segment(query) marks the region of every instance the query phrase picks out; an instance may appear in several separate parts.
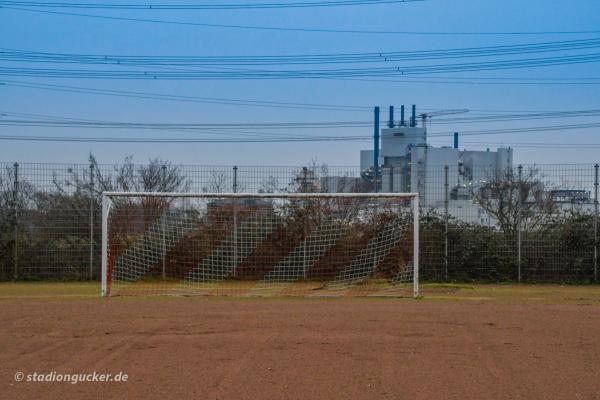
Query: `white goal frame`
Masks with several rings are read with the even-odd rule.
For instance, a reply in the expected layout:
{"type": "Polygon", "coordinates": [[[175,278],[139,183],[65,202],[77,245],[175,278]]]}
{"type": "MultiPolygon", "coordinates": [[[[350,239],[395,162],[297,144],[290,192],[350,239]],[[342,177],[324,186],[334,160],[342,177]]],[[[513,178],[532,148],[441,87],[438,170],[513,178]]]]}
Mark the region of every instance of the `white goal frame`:
{"type": "Polygon", "coordinates": [[[342,198],[365,198],[398,199],[407,198],[411,200],[413,219],[413,296],[418,297],[419,291],[419,193],[413,193],[191,193],[169,192],[124,192],[104,191],[102,195],[102,199],[101,266],[102,270],[101,287],[101,296],[105,297],[109,296],[108,287],[108,219],[113,197],[134,198],[162,198],[166,197],[177,198],[198,198],[215,199],[220,198],[241,199],[246,198],[269,199],[279,199],[342,198]]]}

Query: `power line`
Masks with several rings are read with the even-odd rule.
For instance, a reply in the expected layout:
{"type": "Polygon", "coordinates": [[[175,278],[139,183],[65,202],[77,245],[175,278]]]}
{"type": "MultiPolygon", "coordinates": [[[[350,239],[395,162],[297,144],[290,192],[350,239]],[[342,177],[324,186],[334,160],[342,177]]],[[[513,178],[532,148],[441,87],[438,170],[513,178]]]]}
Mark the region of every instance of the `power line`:
{"type": "MultiPolygon", "coordinates": [[[[1,116],[31,117],[36,118],[31,120],[0,120],[0,124],[8,125],[12,124],[26,126],[50,127],[55,126],[65,127],[98,128],[119,128],[150,129],[179,129],[184,130],[195,129],[217,129],[232,128],[245,130],[258,128],[262,129],[285,128],[291,129],[338,128],[358,128],[372,126],[372,121],[337,121],[297,122],[291,123],[287,122],[267,123],[204,123],[200,124],[192,123],[187,124],[181,123],[163,123],[159,124],[153,123],[124,122],[89,120],[39,114],[18,113],[7,111],[0,111],[1,116]]],[[[580,117],[596,117],[600,115],[600,109],[591,109],[587,110],[556,111],[510,114],[500,114],[466,117],[437,118],[432,121],[437,125],[459,124],[470,123],[484,123],[558,119],[580,117]]]]}
{"type": "Polygon", "coordinates": [[[438,79],[433,79],[436,77],[424,76],[419,75],[418,79],[410,78],[391,79],[363,78],[345,78],[347,77],[329,78],[333,80],[364,82],[372,83],[415,84],[440,85],[498,85],[507,86],[505,85],[527,86],[534,85],[539,86],[556,85],[560,86],[569,85],[599,85],[600,83],[597,78],[592,77],[588,78],[573,78],[572,80],[558,79],[554,79],[550,78],[546,80],[544,78],[536,79],[534,78],[530,81],[524,81],[518,78],[513,81],[508,80],[502,81],[495,80],[492,78],[482,78],[470,77],[460,80],[448,77],[450,80],[438,79]]]}
{"type": "Polygon", "coordinates": [[[474,123],[480,123],[501,122],[508,121],[557,119],[577,117],[591,117],[600,115],[600,109],[591,109],[589,110],[561,111],[534,113],[527,113],[513,114],[481,116],[461,117],[439,118],[434,118],[431,123],[438,124],[451,124],[474,123]]]}
{"type": "MultiPolygon", "coordinates": [[[[0,139],[7,140],[52,141],[110,142],[187,143],[199,142],[214,143],[265,143],[338,141],[371,141],[371,135],[344,135],[340,136],[324,135],[293,135],[278,133],[261,134],[260,132],[239,132],[230,130],[263,129],[315,129],[349,127],[357,128],[371,124],[362,122],[322,122],[300,123],[293,122],[273,123],[250,123],[240,124],[220,123],[216,124],[148,123],[127,123],[119,122],[79,120],[50,120],[43,118],[35,120],[0,120],[0,125],[7,126],[25,126],[42,127],[124,129],[181,130],[192,130],[195,134],[197,130],[219,134],[223,132],[238,133],[248,137],[231,139],[213,138],[166,138],[92,137],[35,136],[3,135],[0,139]]],[[[600,123],[586,123],[582,124],[554,125],[500,129],[461,131],[461,136],[476,136],[521,133],[520,134],[598,128],[600,123]]],[[[431,137],[451,136],[454,132],[440,132],[427,135],[431,137]]]]}
{"type": "MultiPolygon", "coordinates": [[[[505,142],[499,143],[485,142],[463,141],[461,145],[467,145],[481,147],[498,147],[509,146],[513,148],[539,148],[543,149],[547,148],[552,149],[585,149],[589,148],[593,149],[600,148],[600,143],[558,143],[536,142],[505,142]]],[[[445,143],[436,143],[436,145],[442,145],[445,143]]]]}
{"type": "MultiPolygon", "coordinates": [[[[112,129],[119,128],[142,129],[201,129],[224,128],[247,129],[272,129],[276,128],[297,129],[318,129],[341,128],[366,127],[372,126],[372,121],[325,121],[303,122],[254,122],[232,123],[192,123],[170,122],[151,123],[145,122],[127,122],[88,120],[41,115],[42,118],[32,119],[0,119],[0,125],[17,126],[33,126],[56,127],[83,128],[97,128],[112,129]]],[[[7,111],[1,112],[6,115],[20,115],[7,111]]],[[[41,116],[36,114],[24,114],[36,117],[41,116]]]]}
{"type": "Polygon", "coordinates": [[[425,0],[327,0],[324,1],[316,1],[270,2],[244,3],[224,3],[218,4],[214,3],[184,4],[155,3],[151,4],[105,3],[82,3],[60,2],[18,1],[0,1],[0,5],[24,7],[46,8],[57,9],[98,9],[121,10],[235,10],[258,9],[309,8],[311,8],[371,5],[394,4],[413,2],[420,2],[425,0]]]}
{"type": "Polygon", "coordinates": [[[235,71],[148,71],[81,69],[33,68],[13,67],[0,67],[0,75],[7,76],[61,78],[138,80],[242,80],[287,79],[323,79],[344,78],[389,77],[456,72],[485,71],[531,68],[549,66],[595,63],[600,61],[600,53],[594,53],[569,56],[547,57],[486,62],[390,67],[314,69],[235,71]]]}
{"type": "MultiPolygon", "coordinates": [[[[146,129],[156,130],[162,133],[166,131],[174,133],[181,133],[179,132],[198,134],[217,134],[221,136],[268,137],[279,137],[283,135],[271,132],[267,133],[254,131],[257,126],[246,126],[246,124],[237,124],[237,129],[232,127],[202,127],[198,129],[167,127],[156,126],[154,127],[147,127],[146,129]],[[243,127],[244,131],[240,131],[240,127],[243,127]]],[[[34,113],[20,113],[0,110],[0,117],[5,116],[10,116],[30,118],[36,118],[37,120],[67,122],[75,123],[78,122],[106,124],[115,124],[114,128],[118,128],[121,122],[86,119],[34,113]]],[[[309,138],[313,136],[303,135],[295,137],[309,138]]],[[[26,126],[43,127],[34,124],[26,126]]],[[[286,135],[285,138],[291,138],[291,135],[286,135]]]]}
{"type": "MultiPolygon", "coordinates": [[[[283,108],[324,111],[369,112],[374,108],[370,106],[365,106],[333,104],[283,102],[260,100],[220,98],[176,95],[159,93],[102,89],[77,86],[59,85],[21,81],[5,80],[0,82],[1,85],[60,92],[110,96],[129,98],[135,98],[152,100],[215,104],[238,105],[256,107],[283,108]]],[[[513,110],[474,109],[469,107],[470,113],[477,113],[494,114],[485,116],[490,118],[502,114],[510,114],[516,117],[526,114],[537,114],[541,113],[550,114],[574,113],[585,112],[581,110],[568,111],[560,110],[529,110],[525,109],[513,110]]],[[[430,111],[444,107],[420,107],[421,110],[430,111]]],[[[446,119],[437,119],[433,122],[444,121],[446,119]]]]}
{"type": "Polygon", "coordinates": [[[90,94],[131,98],[195,103],[231,105],[241,106],[308,110],[353,112],[362,111],[370,111],[372,107],[330,104],[308,103],[284,102],[257,100],[205,97],[177,95],[143,92],[102,89],[74,86],[48,84],[3,80],[6,86],[10,86],[54,91],[72,93],[90,94]]]}
{"type": "MultiPolygon", "coordinates": [[[[546,52],[563,52],[569,50],[577,50],[596,49],[600,47],[600,38],[575,40],[543,42],[519,44],[425,50],[349,53],[331,53],[319,54],[227,56],[185,55],[172,56],[164,55],[155,56],[133,55],[53,53],[5,48],[0,48],[0,60],[15,62],[73,64],[121,66],[127,65],[144,67],[151,66],[244,66],[299,65],[309,64],[314,65],[335,64],[370,63],[387,63],[397,61],[417,61],[495,56],[532,54],[546,52]]],[[[257,71],[245,69],[243,71],[257,71]]]]}
{"type": "MultiPolygon", "coordinates": [[[[0,119],[0,125],[11,126],[26,126],[49,127],[84,128],[117,129],[125,128],[132,129],[152,129],[163,130],[167,129],[198,130],[214,129],[221,130],[233,129],[240,130],[267,129],[319,129],[372,127],[372,121],[334,121],[286,122],[204,122],[200,123],[168,122],[129,122],[106,120],[94,120],[42,114],[24,113],[0,110],[0,116],[10,116],[22,119],[0,119]]],[[[587,110],[557,111],[544,112],[467,117],[438,119],[439,123],[448,124],[452,123],[514,121],[563,118],[568,117],[592,117],[600,115],[600,109],[591,109],[587,110]]],[[[461,131],[461,135],[476,134],[490,134],[550,130],[586,128],[595,127],[597,123],[582,123],[584,124],[554,125],[535,127],[525,127],[501,129],[461,131]]],[[[452,132],[430,133],[429,136],[442,136],[454,133],[452,132]]]]}
{"type": "Polygon", "coordinates": [[[279,26],[265,26],[251,25],[206,23],[157,19],[137,18],[117,16],[99,15],[80,13],[55,11],[14,7],[9,7],[0,5],[1,8],[24,12],[50,14],[68,16],[143,23],[174,25],[192,27],[225,29],[292,32],[336,34],[384,35],[427,36],[534,36],[557,35],[595,35],[600,33],[600,30],[533,31],[475,32],[460,31],[456,32],[444,31],[402,31],[380,30],[340,29],[332,28],[314,28],[279,26]]]}
{"type": "Polygon", "coordinates": [[[370,141],[369,137],[321,137],[299,138],[268,138],[262,139],[258,138],[238,139],[213,139],[191,138],[143,138],[121,137],[77,137],[55,136],[29,136],[7,135],[0,135],[0,140],[21,141],[56,142],[83,142],[106,143],[181,143],[185,144],[190,143],[278,143],[301,142],[338,142],[361,141],[370,141]]]}
{"type": "Polygon", "coordinates": [[[322,129],[345,128],[370,127],[373,122],[333,122],[299,123],[259,123],[239,124],[217,123],[213,124],[195,123],[150,123],[128,122],[105,122],[67,121],[29,120],[1,119],[0,125],[5,126],[24,126],[47,127],[76,128],[113,129],[155,129],[162,130],[166,129],[195,130],[221,128],[250,129],[278,129],[282,128],[289,129],[322,129]]]}
{"type": "MultiPolygon", "coordinates": [[[[266,129],[284,128],[292,130],[309,128],[315,129],[309,125],[302,125],[305,123],[250,123],[228,124],[219,123],[211,124],[191,124],[149,123],[144,124],[94,120],[33,113],[21,113],[6,111],[0,111],[0,117],[7,116],[26,118],[35,118],[35,120],[30,119],[12,120],[0,119],[0,126],[22,126],[44,128],[52,127],[73,128],[89,128],[145,130],[149,133],[156,131],[162,133],[182,133],[198,135],[218,135],[220,141],[223,136],[241,137],[241,140],[260,139],[272,139],[276,141],[309,141],[313,138],[317,141],[328,141],[359,140],[354,136],[296,135],[269,132],[267,133],[254,131],[259,128],[266,129]]],[[[355,124],[343,122],[338,123],[327,121],[308,123],[320,129],[328,129],[351,124],[345,128],[353,128],[355,124]]],[[[236,139],[226,139],[225,142],[236,139]]]]}
{"type": "Polygon", "coordinates": [[[353,80],[361,80],[370,82],[401,83],[414,82],[433,84],[497,84],[501,85],[510,84],[539,84],[543,85],[550,84],[596,84],[600,83],[600,77],[564,77],[560,78],[554,77],[479,77],[472,76],[468,77],[432,76],[419,76],[417,80],[370,79],[350,79],[353,80]]]}
{"type": "MultiPolygon", "coordinates": [[[[584,123],[582,124],[554,125],[530,127],[525,127],[501,129],[478,130],[460,131],[460,136],[498,135],[499,134],[526,133],[536,133],[552,131],[558,131],[582,129],[600,128],[600,123],[584,123]]],[[[428,134],[429,137],[449,136],[454,134],[454,132],[442,132],[438,133],[428,134]]]]}

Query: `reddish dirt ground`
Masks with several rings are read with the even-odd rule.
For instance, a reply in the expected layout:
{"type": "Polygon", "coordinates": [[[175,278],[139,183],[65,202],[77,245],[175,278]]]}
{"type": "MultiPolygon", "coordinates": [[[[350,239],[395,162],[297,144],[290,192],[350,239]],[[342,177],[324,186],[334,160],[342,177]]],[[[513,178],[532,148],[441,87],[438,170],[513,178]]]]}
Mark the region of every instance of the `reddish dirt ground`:
{"type": "Polygon", "coordinates": [[[111,398],[146,399],[453,399],[600,399],[600,305],[503,304],[480,302],[446,302],[352,299],[322,300],[283,299],[251,300],[176,298],[166,299],[5,300],[0,303],[0,399],[107,399],[111,398]],[[18,371],[25,373],[56,371],[60,373],[128,373],[129,381],[120,383],[51,383],[15,382],[14,375],[18,371]]]}

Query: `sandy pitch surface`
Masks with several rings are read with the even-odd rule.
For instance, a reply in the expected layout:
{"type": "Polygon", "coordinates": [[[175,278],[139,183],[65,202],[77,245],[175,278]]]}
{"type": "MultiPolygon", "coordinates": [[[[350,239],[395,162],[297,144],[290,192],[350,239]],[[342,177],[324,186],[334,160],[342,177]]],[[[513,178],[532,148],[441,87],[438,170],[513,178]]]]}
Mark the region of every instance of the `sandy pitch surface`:
{"type": "Polygon", "coordinates": [[[600,399],[600,304],[596,301],[580,304],[539,304],[535,302],[509,302],[477,300],[451,301],[377,299],[310,299],[138,298],[94,299],[67,296],[59,299],[1,299],[0,304],[0,399],[100,399],[104,398],[153,399],[189,398],[210,399],[600,399]],[[128,373],[128,383],[57,383],[15,382],[14,375],[19,371],[29,375],[34,372],[83,373],[128,373]]]}

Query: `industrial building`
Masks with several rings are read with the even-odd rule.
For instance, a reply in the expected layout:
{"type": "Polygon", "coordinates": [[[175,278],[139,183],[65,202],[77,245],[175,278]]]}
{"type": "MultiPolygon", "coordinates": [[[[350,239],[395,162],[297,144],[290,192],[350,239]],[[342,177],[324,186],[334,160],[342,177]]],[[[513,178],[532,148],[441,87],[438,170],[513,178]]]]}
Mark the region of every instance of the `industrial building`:
{"type": "MultiPolygon", "coordinates": [[[[467,199],[468,194],[462,188],[472,187],[497,176],[512,167],[513,153],[512,148],[499,148],[495,151],[477,151],[463,150],[459,149],[458,133],[455,133],[454,147],[434,147],[427,144],[427,130],[426,126],[416,127],[415,107],[408,124],[401,118],[399,122],[389,120],[387,127],[380,131],[381,145],[379,151],[377,163],[380,174],[378,181],[379,190],[383,192],[419,192],[423,206],[442,207],[445,200],[445,166],[448,166],[448,182],[450,186],[451,198],[455,200],[467,199]]],[[[364,178],[373,179],[375,150],[362,150],[360,156],[361,171],[364,178]]],[[[423,113],[424,126],[426,120],[423,113]]]]}
{"type": "MultiPolygon", "coordinates": [[[[416,106],[412,106],[412,114],[408,122],[404,117],[404,106],[402,106],[399,122],[394,120],[393,108],[390,108],[390,117],[386,127],[380,130],[377,121],[375,126],[374,149],[360,151],[361,181],[371,182],[380,192],[419,192],[422,207],[433,209],[444,209],[447,193],[449,213],[464,220],[483,222],[489,217],[473,202],[472,195],[474,189],[502,173],[513,166],[513,150],[509,148],[499,148],[495,151],[476,151],[460,149],[458,133],[454,137],[454,146],[442,147],[435,147],[428,144],[426,121],[431,114],[421,114],[422,126],[417,126],[416,106]]],[[[349,182],[347,177],[323,177],[320,187],[326,187],[335,191],[350,191],[358,185],[349,182]]]]}
{"type": "Polygon", "coordinates": [[[406,121],[404,117],[404,107],[402,107],[400,121],[394,121],[392,107],[390,111],[390,118],[386,128],[380,130],[381,145],[375,161],[375,150],[363,150],[360,155],[361,175],[367,179],[374,179],[374,164],[378,165],[379,177],[377,185],[381,192],[419,192],[422,206],[429,208],[444,208],[447,192],[449,213],[463,219],[467,216],[471,219],[475,218],[481,222],[486,216],[473,202],[471,194],[472,190],[503,173],[513,165],[513,150],[509,148],[499,148],[495,151],[460,150],[458,132],[454,136],[454,146],[442,147],[433,147],[427,143],[427,114],[422,114],[421,118],[423,122],[421,127],[417,126],[416,109],[413,105],[410,120],[406,121]]]}
{"type": "MultiPolygon", "coordinates": [[[[474,193],[482,194],[482,190],[489,181],[503,177],[508,171],[513,170],[513,148],[503,147],[493,150],[478,151],[461,149],[459,145],[459,133],[454,134],[453,146],[434,147],[427,143],[427,119],[434,116],[458,113],[468,110],[449,110],[417,116],[414,104],[410,118],[405,120],[404,106],[402,106],[399,120],[395,120],[393,107],[390,107],[389,117],[386,127],[379,129],[379,109],[375,113],[374,142],[373,149],[360,151],[360,178],[353,177],[325,176],[318,181],[320,191],[340,192],[371,191],[388,192],[392,193],[419,192],[421,206],[425,209],[440,211],[447,209],[450,215],[466,222],[475,222],[493,225],[495,221],[474,201],[474,193]],[[420,126],[416,125],[419,118],[421,122],[420,126]]],[[[563,212],[588,209],[592,206],[590,190],[555,187],[542,187],[545,196],[551,196],[558,211],[563,212]]]]}

